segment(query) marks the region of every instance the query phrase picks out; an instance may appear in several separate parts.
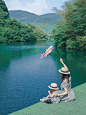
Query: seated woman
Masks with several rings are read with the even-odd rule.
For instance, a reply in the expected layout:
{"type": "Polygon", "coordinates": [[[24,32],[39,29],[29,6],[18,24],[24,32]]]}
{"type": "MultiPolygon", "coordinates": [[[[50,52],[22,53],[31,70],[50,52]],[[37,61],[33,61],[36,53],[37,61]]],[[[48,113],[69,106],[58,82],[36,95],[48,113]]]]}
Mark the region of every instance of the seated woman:
{"type": "Polygon", "coordinates": [[[57,97],[60,97],[60,101],[70,102],[71,101],[75,100],[75,96],[73,90],[71,88],[71,81],[70,72],[69,72],[67,67],[64,63],[61,57],[60,60],[61,64],[62,63],[64,67],[63,67],[58,71],[61,73],[62,77],[61,86],[61,90],[60,90],[55,94],[53,94],[57,97]]]}
{"type": "Polygon", "coordinates": [[[59,103],[60,102],[60,98],[59,97],[55,97],[54,92],[56,94],[58,89],[60,88],[58,88],[56,83],[51,83],[50,87],[49,85],[48,87],[52,90],[48,91],[49,95],[48,96],[43,98],[44,99],[40,99],[41,102],[52,103],[59,103]],[[52,94],[51,95],[51,93],[52,93],[52,94]]]}
{"type": "MultiPolygon", "coordinates": [[[[52,96],[51,94],[48,90],[49,95],[48,97],[47,98],[49,98],[49,96],[50,96],[51,99],[49,100],[51,101],[52,98],[56,97],[60,97],[56,99],[60,99],[59,102],[62,101],[67,102],[74,101],[75,100],[75,96],[73,90],[71,88],[71,81],[70,72],[69,72],[67,67],[64,63],[61,57],[60,59],[61,64],[62,63],[64,67],[63,67],[58,71],[60,72],[62,77],[61,84],[61,90],[57,90],[57,91],[52,93],[52,96]]],[[[40,99],[40,101],[41,101],[41,100],[40,99]]],[[[44,102],[45,102],[45,101],[44,100],[44,102]]],[[[46,100],[47,100],[47,99],[46,99],[46,100]]]]}

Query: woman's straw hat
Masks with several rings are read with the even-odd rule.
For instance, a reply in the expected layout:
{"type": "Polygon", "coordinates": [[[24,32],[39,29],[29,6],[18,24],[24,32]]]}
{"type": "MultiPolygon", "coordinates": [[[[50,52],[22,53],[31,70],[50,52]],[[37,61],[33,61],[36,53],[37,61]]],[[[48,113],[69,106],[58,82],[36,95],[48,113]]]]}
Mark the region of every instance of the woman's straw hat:
{"type": "Polygon", "coordinates": [[[68,68],[64,67],[63,67],[57,71],[61,72],[59,73],[66,74],[70,74],[70,71],[69,73],[68,68]]]}
{"type": "Polygon", "coordinates": [[[56,83],[51,83],[51,85],[47,87],[49,87],[51,89],[58,90],[60,88],[58,88],[56,83]]]}

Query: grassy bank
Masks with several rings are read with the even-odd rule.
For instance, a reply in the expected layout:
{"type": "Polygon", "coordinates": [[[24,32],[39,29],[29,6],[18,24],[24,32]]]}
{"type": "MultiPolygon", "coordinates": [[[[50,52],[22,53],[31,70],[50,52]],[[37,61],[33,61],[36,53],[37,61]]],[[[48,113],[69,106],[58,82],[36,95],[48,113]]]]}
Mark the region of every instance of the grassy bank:
{"type": "Polygon", "coordinates": [[[86,83],[83,84],[74,88],[73,89],[73,90],[75,94],[76,100],[72,102],[66,102],[68,103],[62,102],[61,102],[58,104],[49,104],[40,102],[38,103],[23,109],[13,113],[9,114],[10,115],[86,115],[86,108],[85,110],[86,106],[86,93],[85,89],[86,87],[86,83]]]}

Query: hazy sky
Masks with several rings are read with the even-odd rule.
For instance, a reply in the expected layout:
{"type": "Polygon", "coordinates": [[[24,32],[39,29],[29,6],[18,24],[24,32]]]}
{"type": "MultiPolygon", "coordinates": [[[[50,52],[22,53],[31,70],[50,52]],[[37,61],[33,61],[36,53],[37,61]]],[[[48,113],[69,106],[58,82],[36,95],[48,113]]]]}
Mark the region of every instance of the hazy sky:
{"type": "Polygon", "coordinates": [[[67,0],[4,0],[9,10],[22,10],[34,13],[39,15],[53,12],[52,9],[53,7],[57,7],[59,10],[60,8],[64,3],[65,1],[69,1],[67,0]]]}

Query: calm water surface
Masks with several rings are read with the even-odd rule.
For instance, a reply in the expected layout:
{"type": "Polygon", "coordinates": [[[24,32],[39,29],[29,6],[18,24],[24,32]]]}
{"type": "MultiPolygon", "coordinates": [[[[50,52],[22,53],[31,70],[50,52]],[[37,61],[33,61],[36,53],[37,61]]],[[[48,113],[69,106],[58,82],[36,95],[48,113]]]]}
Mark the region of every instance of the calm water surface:
{"type": "Polygon", "coordinates": [[[38,41],[37,43],[31,44],[23,44],[25,43],[18,44],[18,43],[14,45],[15,44],[5,45],[1,44],[0,47],[0,115],[5,115],[24,108],[31,105],[36,103],[39,102],[40,98],[47,96],[48,86],[49,85],[53,82],[55,82],[57,83],[59,88],[60,88],[61,80],[61,76],[59,72],[58,71],[62,66],[62,64],[60,63],[58,55],[63,59],[65,63],[68,67],[71,73],[72,81],[72,88],[85,82],[86,82],[86,52],[72,51],[68,51],[59,49],[56,51],[53,43],[52,42],[42,41],[38,41]],[[48,56],[41,59],[40,57],[50,45],[53,45],[54,49],[51,54],[48,55],[48,56]]]}

